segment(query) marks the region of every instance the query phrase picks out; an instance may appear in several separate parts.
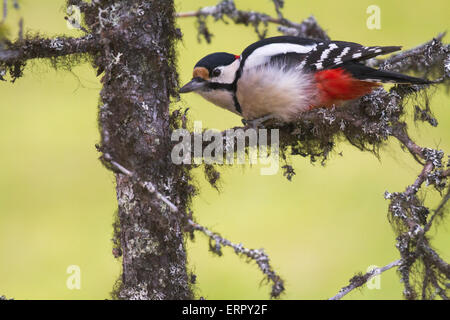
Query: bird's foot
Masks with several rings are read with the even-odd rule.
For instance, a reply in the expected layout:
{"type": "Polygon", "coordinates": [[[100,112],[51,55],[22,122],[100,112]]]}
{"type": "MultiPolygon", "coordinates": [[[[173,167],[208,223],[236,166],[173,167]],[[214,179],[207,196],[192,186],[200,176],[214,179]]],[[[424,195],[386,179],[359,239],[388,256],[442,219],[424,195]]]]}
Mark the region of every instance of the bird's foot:
{"type": "Polygon", "coordinates": [[[277,118],[273,115],[270,114],[259,118],[258,118],[250,120],[242,119],[242,123],[247,126],[251,127],[254,129],[261,128],[265,128],[263,124],[265,122],[268,120],[276,119],[277,118]]]}

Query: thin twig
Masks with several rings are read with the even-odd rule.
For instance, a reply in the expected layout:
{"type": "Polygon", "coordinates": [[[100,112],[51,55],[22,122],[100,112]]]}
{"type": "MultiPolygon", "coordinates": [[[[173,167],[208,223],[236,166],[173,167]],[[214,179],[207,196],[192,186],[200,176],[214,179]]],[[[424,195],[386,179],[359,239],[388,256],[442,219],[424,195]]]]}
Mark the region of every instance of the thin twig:
{"type": "Polygon", "coordinates": [[[233,248],[236,254],[245,256],[255,261],[259,268],[269,281],[273,282],[272,286],[271,297],[275,298],[279,297],[284,290],[284,285],[283,281],[275,272],[271,266],[269,262],[269,258],[263,249],[249,249],[245,248],[242,244],[237,244],[232,242],[209,230],[205,227],[198,224],[190,219],[189,218],[188,222],[193,228],[195,230],[200,231],[215,242],[211,247],[212,251],[217,254],[221,255],[221,247],[224,246],[233,248]]]}
{"type": "Polygon", "coordinates": [[[0,50],[0,63],[11,64],[19,61],[23,62],[27,60],[39,58],[51,58],[65,56],[73,54],[86,53],[95,53],[101,48],[101,44],[99,43],[98,39],[91,35],[87,35],[79,38],[72,38],[60,37],[51,39],[43,38],[33,38],[22,40],[9,44],[8,45],[6,50],[0,50]]]}
{"type": "Polygon", "coordinates": [[[358,275],[350,279],[350,284],[340,290],[336,295],[328,300],[339,300],[356,288],[360,287],[366,283],[375,276],[380,274],[388,270],[401,265],[401,258],[383,267],[374,269],[361,276],[358,275]]]}
{"type": "Polygon", "coordinates": [[[260,23],[267,27],[267,24],[270,23],[279,25],[279,31],[285,34],[298,36],[325,39],[329,39],[326,33],[318,24],[314,17],[310,17],[306,19],[301,23],[297,23],[284,18],[280,11],[281,7],[282,1],[278,0],[274,0],[275,5],[278,17],[273,17],[267,14],[254,11],[248,11],[238,10],[235,5],[233,0],[222,0],[218,5],[205,7],[195,11],[177,13],[175,17],[184,18],[195,17],[199,19],[199,34],[203,35],[209,43],[211,34],[209,32],[203,19],[206,17],[211,16],[217,20],[221,19],[225,16],[229,17],[235,24],[252,25],[260,38],[264,38],[266,34],[267,28],[261,33],[258,27],[260,23]]]}
{"type": "Polygon", "coordinates": [[[281,11],[281,10],[284,6],[284,0],[273,0],[274,6],[275,6],[275,10],[279,19],[284,19],[283,15],[281,11]]]}
{"type": "Polygon", "coordinates": [[[393,126],[392,135],[393,136],[403,144],[408,150],[417,162],[421,164],[421,166],[425,164],[419,160],[424,158],[423,152],[423,148],[422,148],[415,143],[409,136],[406,130],[406,124],[404,123],[399,122],[393,126]]]}
{"type": "MultiPolygon", "coordinates": [[[[247,11],[237,10],[237,16],[239,21],[249,20],[252,15],[257,15],[260,19],[262,21],[294,28],[299,27],[300,24],[292,22],[283,18],[276,18],[266,14],[260,13],[253,11],[247,11]]],[[[216,6],[205,7],[200,9],[196,11],[182,12],[176,14],[176,18],[184,18],[204,16],[213,16],[216,14],[220,13],[220,7],[216,6]]]]}
{"type": "Polygon", "coordinates": [[[168,198],[163,195],[155,188],[154,184],[148,181],[143,181],[136,175],[132,172],[113,160],[109,154],[105,153],[102,157],[113,166],[117,170],[135,180],[144,188],[150,193],[155,195],[157,199],[162,201],[169,206],[170,210],[174,212],[178,212],[177,206],[172,203],[168,198]]]}
{"type": "Polygon", "coordinates": [[[224,14],[219,6],[211,6],[202,8],[196,11],[184,12],[177,13],[175,17],[180,18],[201,17],[221,15],[226,15],[232,19],[236,24],[246,24],[259,21],[262,23],[270,23],[279,25],[288,28],[297,29],[301,28],[301,24],[296,23],[291,21],[284,18],[278,18],[270,16],[270,15],[253,11],[248,11],[236,10],[232,13],[226,12],[224,14]]]}
{"type": "Polygon", "coordinates": [[[422,244],[421,249],[423,249],[423,252],[427,257],[433,264],[433,266],[437,268],[443,274],[448,278],[446,279],[450,279],[450,265],[441,258],[438,253],[429,246],[427,245],[423,245],[422,244]]]}
{"type": "Polygon", "coordinates": [[[18,26],[19,26],[18,37],[19,41],[22,41],[23,39],[23,28],[24,22],[23,18],[20,18],[18,26]]]}
{"type": "Polygon", "coordinates": [[[426,232],[430,229],[433,222],[434,222],[435,218],[442,215],[443,210],[450,199],[450,187],[449,187],[446,194],[438,206],[434,211],[433,215],[432,215],[424,229],[425,233],[426,232]]]}
{"type": "Polygon", "coordinates": [[[8,0],[3,0],[3,8],[2,21],[0,23],[4,23],[6,19],[7,15],[7,4],[8,0]]]}

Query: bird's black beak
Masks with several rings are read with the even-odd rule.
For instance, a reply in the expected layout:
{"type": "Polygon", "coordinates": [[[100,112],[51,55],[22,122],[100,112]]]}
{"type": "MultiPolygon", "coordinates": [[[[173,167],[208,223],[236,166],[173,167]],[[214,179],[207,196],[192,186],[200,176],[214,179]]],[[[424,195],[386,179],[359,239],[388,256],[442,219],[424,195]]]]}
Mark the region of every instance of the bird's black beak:
{"type": "Polygon", "coordinates": [[[179,91],[179,93],[186,93],[195,91],[199,91],[205,88],[207,83],[204,79],[200,78],[193,78],[193,79],[182,87],[179,91]]]}

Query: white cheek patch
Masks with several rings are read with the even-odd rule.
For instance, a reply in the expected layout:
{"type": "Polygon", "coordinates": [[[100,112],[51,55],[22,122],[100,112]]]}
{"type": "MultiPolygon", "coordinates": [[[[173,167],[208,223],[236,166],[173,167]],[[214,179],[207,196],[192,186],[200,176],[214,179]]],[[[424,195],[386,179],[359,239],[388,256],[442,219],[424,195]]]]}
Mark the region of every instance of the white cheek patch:
{"type": "Polygon", "coordinates": [[[345,47],[341,53],[334,59],[334,63],[337,64],[341,64],[343,62],[342,58],[349,52],[351,48],[349,47],[345,47]]]}
{"type": "Polygon", "coordinates": [[[331,43],[328,48],[323,51],[321,55],[320,60],[319,62],[323,62],[326,58],[327,59],[331,51],[339,47],[333,43],[331,43]]]}
{"type": "Polygon", "coordinates": [[[245,62],[244,69],[245,70],[253,68],[257,66],[262,65],[270,61],[271,57],[276,55],[290,53],[298,53],[302,54],[307,53],[316,48],[316,44],[310,45],[303,45],[288,43],[275,43],[266,45],[255,50],[249,55],[245,62]]]}
{"type": "Polygon", "coordinates": [[[217,77],[215,77],[211,78],[211,82],[220,83],[233,83],[236,75],[236,73],[239,68],[240,64],[240,60],[238,59],[237,58],[234,62],[227,66],[223,66],[216,68],[220,70],[221,70],[221,74],[217,77]]]}

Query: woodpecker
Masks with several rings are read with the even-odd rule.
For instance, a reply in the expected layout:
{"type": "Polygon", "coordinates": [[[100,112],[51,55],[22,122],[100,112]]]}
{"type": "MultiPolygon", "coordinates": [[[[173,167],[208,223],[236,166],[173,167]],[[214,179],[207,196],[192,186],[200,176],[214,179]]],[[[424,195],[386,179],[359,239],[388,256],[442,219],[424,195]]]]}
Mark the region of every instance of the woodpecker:
{"type": "Polygon", "coordinates": [[[430,84],[434,82],[389,71],[374,69],[363,64],[364,60],[400,50],[401,46],[375,46],[367,47],[356,43],[343,41],[329,41],[289,36],[280,36],[265,39],[251,44],[239,55],[222,52],[213,53],[204,57],[195,65],[192,80],[180,89],[180,93],[195,92],[214,104],[242,116],[247,121],[267,120],[273,118],[286,122],[295,121],[302,113],[316,108],[338,106],[363,96],[385,83],[430,84]]]}

